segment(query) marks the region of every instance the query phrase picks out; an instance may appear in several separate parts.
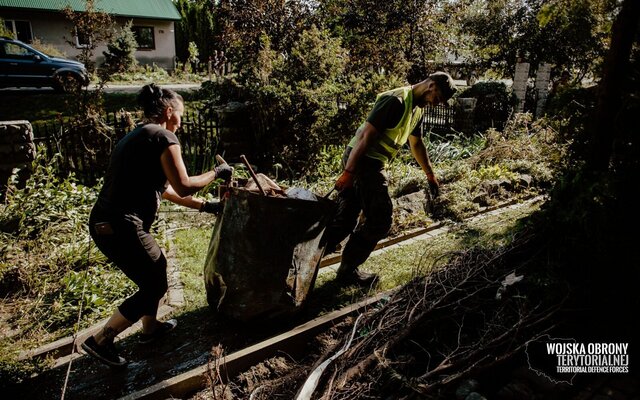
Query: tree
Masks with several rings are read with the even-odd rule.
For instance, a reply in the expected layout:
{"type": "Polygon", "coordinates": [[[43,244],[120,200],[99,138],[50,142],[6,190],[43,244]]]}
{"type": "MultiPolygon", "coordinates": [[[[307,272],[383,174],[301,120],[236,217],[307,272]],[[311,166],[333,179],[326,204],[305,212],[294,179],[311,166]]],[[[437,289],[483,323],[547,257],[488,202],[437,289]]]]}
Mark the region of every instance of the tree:
{"type": "Polygon", "coordinates": [[[308,1],[300,0],[292,0],[288,1],[276,0],[225,0],[218,3],[216,12],[221,22],[220,46],[236,70],[241,75],[250,74],[256,61],[255,55],[261,50],[261,36],[266,35],[269,39],[271,48],[276,52],[282,54],[288,54],[298,36],[306,29],[312,25],[315,19],[308,1]]]}
{"type": "MultiPolygon", "coordinates": [[[[599,86],[595,122],[591,131],[591,153],[588,160],[590,169],[594,171],[606,171],[618,162],[627,162],[631,160],[612,160],[619,154],[614,154],[614,144],[621,150],[628,146],[639,146],[637,134],[625,141],[624,131],[618,121],[622,113],[629,112],[628,107],[624,107],[625,100],[628,102],[635,99],[637,109],[637,93],[630,95],[625,95],[629,87],[637,89],[637,75],[632,74],[631,65],[632,52],[634,41],[637,55],[640,35],[638,26],[640,18],[640,1],[626,0],[623,4],[612,29],[610,49],[603,68],[603,76],[599,86]],[[635,76],[635,82],[628,77],[635,76]]],[[[633,57],[636,60],[634,64],[637,73],[637,57],[633,57]]]]}
{"type": "Polygon", "coordinates": [[[102,66],[102,72],[107,74],[120,73],[128,71],[138,63],[134,55],[138,45],[132,30],[132,22],[130,19],[119,31],[112,36],[107,45],[107,50],[103,52],[105,60],[102,66]]]}
{"type": "Polygon", "coordinates": [[[216,9],[213,1],[209,0],[175,0],[174,2],[181,16],[181,20],[176,22],[176,54],[178,58],[186,63],[189,56],[189,43],[194,41],[200,51],[201,60],[206,60],[213,56],[214,50],[220,49],[219,36],[220,38],[219,27],[217,20],[216,9]]]}
{"type": "Polygon", "coordinates": [[[319,11],[321,20],[335,35],[342,38],[345,47],[349,50],[352,62],[350,66],[350,71],[365,71],[370,70],[405,75],[410,82],[415,82],[424,78],[427,74],[442,66],[446,55],[456,49],[455,38],[455,3],[445,3],[433,0],[425,0],[408,2],[397,0],[386,2],[380,2],[369,0],[356,0],[348,3],[336,0],[329,0],[321,3],[319,11]]]}
{"type": "Polygon", "coordinates": [[[74,11],[70,6],[66,6],[62,11],[65,16],[72,24],[71,35],[71,39],[67,39],[68,43],[75,47],[77,41],[81,43],[81,52],[78,58],[85,66],[90,73],[95,73],[94,51],[101,44],[110,39],[113,34],[113,21],[110,15],[96,9],[96,0],[87,0],[85,11],[79,12],[74,11]]]}
{"type": "Polygon", "coordinates": [[[615,0],[462,0],[468,5],[460,9],[460,17],[463,30],[469,33],[474,46],[477,60],[486,66],[495,68],[510,76],[518,57],[522,57],[535,67],[542,62],[555,64],[558,69],[572,69],[580,76],[590,73],[596,73],[597,63],[606,52],[605,40],[608,35],[610,22],[613,15],[615,0]]]}

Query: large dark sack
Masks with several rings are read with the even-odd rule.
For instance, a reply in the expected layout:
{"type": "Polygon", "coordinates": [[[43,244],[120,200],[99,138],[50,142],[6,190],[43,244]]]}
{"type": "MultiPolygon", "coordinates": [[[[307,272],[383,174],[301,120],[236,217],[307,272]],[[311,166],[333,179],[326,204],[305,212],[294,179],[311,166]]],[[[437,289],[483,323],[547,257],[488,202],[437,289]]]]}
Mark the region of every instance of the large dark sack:
{"type": "Polygon", "coordinates": [[[333,203],[323,198],[316,201],[263,196],[243,189],[232,188],[223,210],[214,226],[204,270],[205,284],[209,305],[226,315],[244,321],[252,319],[292,313],[300,309],[313,287],[324,248],[321,243],[322,235],[333,214],[333,203]]]}

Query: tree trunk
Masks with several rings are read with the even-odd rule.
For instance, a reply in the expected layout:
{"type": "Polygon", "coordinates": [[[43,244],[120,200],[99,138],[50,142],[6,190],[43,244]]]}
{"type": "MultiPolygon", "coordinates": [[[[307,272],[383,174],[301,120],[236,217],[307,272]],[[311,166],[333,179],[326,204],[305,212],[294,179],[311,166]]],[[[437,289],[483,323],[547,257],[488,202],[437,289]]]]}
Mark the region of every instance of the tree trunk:
{"type": "Polygon", "coordinates": [[[623,104],[623,98],[627,85],[629,60],[633,41],[638,32],[638,24],[640,16],[640,0],[624,0],[620,11],[612,27],[611,41],[610,46],[604,65],[602,78],[598,90],[598,96],[594,122],[592,126],[590,155],[588,168],[593,172],[605,172],[609,167],[613,145],[617,133],[615,126],[615,119],[623,104]]]}

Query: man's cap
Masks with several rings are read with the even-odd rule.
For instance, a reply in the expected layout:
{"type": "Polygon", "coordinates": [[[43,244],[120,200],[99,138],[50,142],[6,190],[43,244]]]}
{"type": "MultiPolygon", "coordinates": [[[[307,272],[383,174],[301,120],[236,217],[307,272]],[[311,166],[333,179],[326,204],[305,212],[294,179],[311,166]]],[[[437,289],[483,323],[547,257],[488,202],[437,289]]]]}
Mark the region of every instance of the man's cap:
{"type": "Polygon", "coordinates": [[[438,87],[442,95],[445,99],[445,101],[450,99],[454,95],[457,90],[452,78],[449,74],[441,71],[437,71],[429,75],[428,78],[434,81],[438,87]]]}

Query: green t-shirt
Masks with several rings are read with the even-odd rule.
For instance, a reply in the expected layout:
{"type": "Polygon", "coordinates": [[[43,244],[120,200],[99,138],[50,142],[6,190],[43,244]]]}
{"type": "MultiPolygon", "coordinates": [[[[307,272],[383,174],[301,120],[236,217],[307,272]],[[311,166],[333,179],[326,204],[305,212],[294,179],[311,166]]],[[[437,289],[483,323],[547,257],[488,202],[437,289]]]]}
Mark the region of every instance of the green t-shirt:
{"type": "MultiPolygon", "coordinates": [[[[403,98],[391,95],[386,95],[381,97],[377,100],[367,118],[367,122],[371,123],[379,132],[396,127],[400,121],[404,113],[404,102],[403,98]]],[[[411,136],[422,137],[422,121],[420,121],[411,133],[411,136]]]]}

